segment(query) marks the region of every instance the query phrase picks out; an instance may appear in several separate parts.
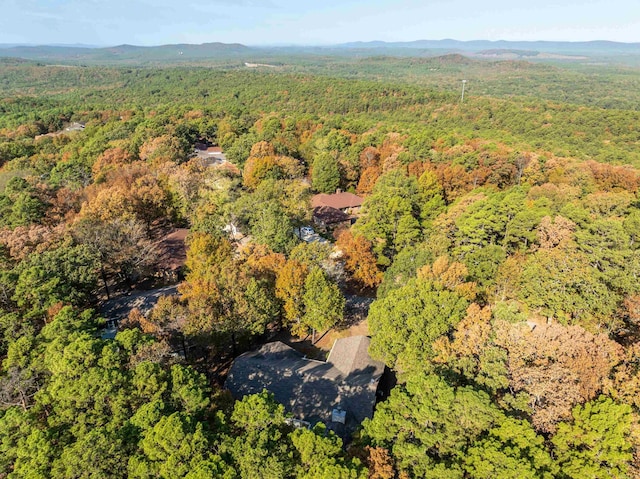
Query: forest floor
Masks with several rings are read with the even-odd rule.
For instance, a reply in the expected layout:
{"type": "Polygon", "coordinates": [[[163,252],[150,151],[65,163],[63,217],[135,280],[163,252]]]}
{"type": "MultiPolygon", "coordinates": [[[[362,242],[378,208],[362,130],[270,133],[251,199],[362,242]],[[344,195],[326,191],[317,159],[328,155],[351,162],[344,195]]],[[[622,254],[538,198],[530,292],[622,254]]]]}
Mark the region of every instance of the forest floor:
{"type": "Polygon", "coordinates": [[[345,317],[344,321],[321,336],[316,342],[314,346],[325,351],[329,351],[336,340],[341,338],[359,335],[369,335],[367,316],[369,307],[373,301],[373,298],[354,295],[350,295],[346,297],[345,317]]]}

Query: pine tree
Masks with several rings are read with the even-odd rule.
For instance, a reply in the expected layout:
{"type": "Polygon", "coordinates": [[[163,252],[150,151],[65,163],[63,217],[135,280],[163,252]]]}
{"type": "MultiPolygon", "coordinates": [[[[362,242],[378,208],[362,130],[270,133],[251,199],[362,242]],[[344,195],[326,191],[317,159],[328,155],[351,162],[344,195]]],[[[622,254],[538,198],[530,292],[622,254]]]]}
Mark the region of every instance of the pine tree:
{"type": "Polygon", "coordinates": [[[340,181],[340,174],[337,160],[334,155],[324,152],[314,158],[312,172],[312,178],[313,188],[319,192],[324,193],[333,193],[339,185],[340,181]]]}

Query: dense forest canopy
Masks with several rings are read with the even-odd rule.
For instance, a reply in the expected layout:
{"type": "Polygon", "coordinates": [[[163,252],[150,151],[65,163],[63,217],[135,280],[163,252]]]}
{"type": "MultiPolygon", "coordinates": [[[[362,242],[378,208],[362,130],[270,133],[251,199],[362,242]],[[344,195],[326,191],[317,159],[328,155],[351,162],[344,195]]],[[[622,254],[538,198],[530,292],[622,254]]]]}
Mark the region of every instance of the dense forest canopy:
{"type": "Polygon", "coordinates": [[[323,61],[309,57],[283,68],[179,66],[156,67],[54,66],[6,59],[0,62],[0,477],[377,478],[640,478],[640,200],[640,111],[623,89],[640,81],[637,70],[593,70],[508,62],[456,64],[447,60],[383,58],[323,61]],[[267,392],[235,401],[223,391],[224,367],[236,355],[280,333],[315,338],[330,329],[345,330],[344,317],[354,296],[373,299],[367,319],[371,341],[370,354],[396,373],[397,384],[347,444],[321,424],[294,428],[283,407],[267,392]],[[184,276],[175,295],[162,297],[147,315],[132,309],[113,339],[106,334],[101,304],[139,287],[176,282],[161,267],[161,239],[176,228],[189,228],[184,276]],[[359,194],[364,202],[353,224],[325,235],[327,242],[301,242],[300,227],[312,224],[311,195],[338,189],[359,194]],[[195,144],[221,147],[228,161],[213,168],[194,155],[195,144]],[[478,82],[461,103],[458,88],[461,71],[478,82]],[[512,91],[512,72],[519,71],[535,89],[512,91]]]}

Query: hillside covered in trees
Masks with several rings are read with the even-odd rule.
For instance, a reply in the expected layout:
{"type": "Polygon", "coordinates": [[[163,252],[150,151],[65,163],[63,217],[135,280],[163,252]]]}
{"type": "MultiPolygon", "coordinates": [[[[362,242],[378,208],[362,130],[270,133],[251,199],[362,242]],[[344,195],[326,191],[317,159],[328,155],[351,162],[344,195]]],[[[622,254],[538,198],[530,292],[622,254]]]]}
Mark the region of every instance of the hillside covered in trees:
{"type": "MultiPolygon", "coordinates": [[[[317,73],[318,65],[287,70],[191,67],[107,67],[51,66],[10,59],[0,64],[0,477],[15,478],[413,478],[640,478],[640,114],[621,94],[626,81],[637,85],[640,73],[632,69],[610,73],[617,79],[610,91],[576,85],[576,71],[530,64],[538,88],[525,96],[500,95],[492,89],[516,67],[501,63],[485,92],[460,99],[459,93],[406,76],[395,80],[390,72],[417,60],[375,58],[365,62],[363,79],[344,71],[317,73]],[[223,390],[224,362],[279,333],[303,337],[342,327],[347,296],[375,297],[367,315],[372,355],[396,373],[397,384],[347,444],[320,424],[310,429],[292,427],[285,410],[266,392],[235,401],[223,390]],[[186,265],[176,296],[161,298],[147,316],[134,309],[110,339],[100,309],[104,301],[148,284],[165,284],[157,244],[174,228],[188,228],[186,265]],[[329,242],[305,243],[295,232],[312,221],[311,195],[338,189],[359,194],[365,201],[353,225],[325,235],[329,242]],[[229,162],[212,168],[193,154],[196,143],[220,146],[229,162]]],[[[458,82],[457,71],[439,73],[441,81],[458,82]]],[[[607,84],[596,75],[591,86],[607,84]]]]}

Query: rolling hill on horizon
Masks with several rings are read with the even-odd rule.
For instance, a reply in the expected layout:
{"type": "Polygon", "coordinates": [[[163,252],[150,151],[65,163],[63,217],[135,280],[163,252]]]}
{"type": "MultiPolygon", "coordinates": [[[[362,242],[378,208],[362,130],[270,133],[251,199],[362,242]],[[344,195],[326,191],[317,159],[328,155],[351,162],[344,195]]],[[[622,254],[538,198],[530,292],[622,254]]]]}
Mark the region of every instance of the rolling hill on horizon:
{"type": "Polygon", "coordinates": [[[640,65],[640,43],[626,43],[607,41],[569,42],[539,41],[494,41],[484,40],[464,41],[445,39],[441,40],[419,40],[408,42],[386,42],[382,41],[354,42],[331,45],[248,46],[238,43],[169,44],[153,46],[143,46],[126,44],[104,47],[96,47],[88,45],[30,45],[0,44],[0,57],[22,58],[44,62],[103,64],[144,64],[196,62],[210,60],[246,60],[250,58],[278,58],[303,55],[338,57],[370,57],[375,56],[418,57],[432,57],[455,53],[477,58],[567,61],[585,61],[621,63],[640,65]]]}
{"type": "Polygon", "coordinates": [[[570,42],[564,41],[532,41],[480,40],[462,41],[453,39],[431,40],[424,39],[407,42],[388,42],[382,41],[360,42],[350,42],[337,45],[343,48],[402,48],[425,49],[458,49],[466,51],[479,51],[489,49],[508,49],[531,50],[550,52],[613,52],[611,51],[637,53],[640,48],[640,43],[627,43],[603,40],[570,42]]]}
{"type": "Polygon", "coordinates": [[[55,61],[79,63],[84,62],[113,64],[118,63],[138,63],[172,61],[179,61],[231,57],[246,53],[250,48],[240,44],[228,44],[216,42],[200,44],[176,44],[153,46],[141,46],[125,44],[107,47],[73,46],[19,46],[5,47],[0,44],[0,56],[22,58],[43,61],[55,61]]]}

